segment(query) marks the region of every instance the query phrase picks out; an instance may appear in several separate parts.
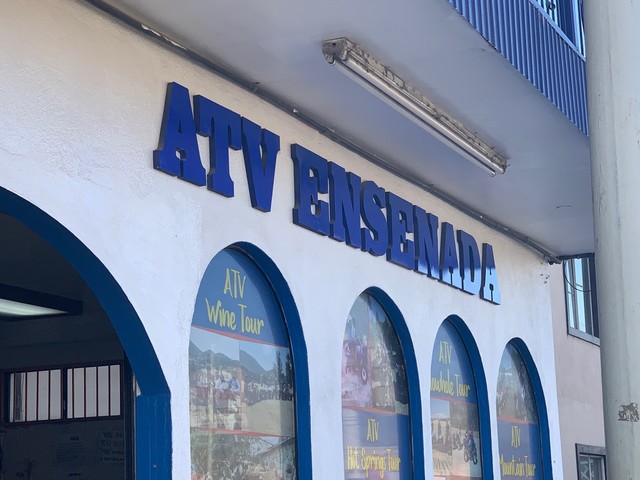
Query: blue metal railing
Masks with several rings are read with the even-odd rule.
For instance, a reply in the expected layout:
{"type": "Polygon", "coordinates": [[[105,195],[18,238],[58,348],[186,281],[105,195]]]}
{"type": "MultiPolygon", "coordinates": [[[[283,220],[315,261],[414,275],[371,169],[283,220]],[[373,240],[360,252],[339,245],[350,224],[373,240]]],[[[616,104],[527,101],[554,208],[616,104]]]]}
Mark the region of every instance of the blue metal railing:
{"type": "Polygon", "coordinates": [[[542,93],[584,133],[588,135],[586,93],[586,80],[584,50],[584,35],[582,25],[582,0],[449,0],[459,13],[466,18],[487,41],[491,44],[542,93]]]}

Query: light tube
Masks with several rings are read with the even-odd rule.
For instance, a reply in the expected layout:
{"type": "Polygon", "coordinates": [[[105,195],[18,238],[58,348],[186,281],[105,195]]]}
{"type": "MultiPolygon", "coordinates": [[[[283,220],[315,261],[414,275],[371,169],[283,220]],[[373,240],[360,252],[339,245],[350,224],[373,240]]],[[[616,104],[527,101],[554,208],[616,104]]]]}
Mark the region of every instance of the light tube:
{"type": "Polygon", "coordinates": [[[70,315],[78,315],[82,313],[83,307],[82,302],[49,294],[38,292],[4,284],[0,284],[0,321],[12,321],[24,319],[31,319],[49,317],[56,317],[70,315]]]}
{"type": "Polygon", "coordinates": [[[504,173],[506,169],[506,159],[492,147],[438,108],[425,97],[390,70],[346,38],[337,38],[324,41],[321,47],[327,61],[336,66],[346,75],[419,126],[435,136],[468,160],[493,176],[504,173]]]}

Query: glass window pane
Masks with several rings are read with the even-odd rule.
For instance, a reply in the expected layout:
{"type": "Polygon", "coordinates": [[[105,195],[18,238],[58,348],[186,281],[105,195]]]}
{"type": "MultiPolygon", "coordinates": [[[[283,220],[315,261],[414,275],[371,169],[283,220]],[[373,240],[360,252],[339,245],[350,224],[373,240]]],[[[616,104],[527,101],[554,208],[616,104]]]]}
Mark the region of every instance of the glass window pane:
{"type": "Polygon", "coordinates": [[[26,391],[26,421],[33,421],[37,420],[37,399],[38,377],[37,372],[27,372],[26,391]]]}
{"type": "Polygon", "coordinates": [[[50,373],[50,395],[49,397],[50,413],[49,419],[53,420],[57,420],[62,418],[62,395],[61,370],[52,370],[50,373]]]}
{"type": "Polygon", "coordinates": [[[604,465],[604,458],[600,456],[590,456],[589,459],[590,464],[590,468],[593,480],[605,480],[604,465]]]}
{"type": "Polygon", "coordinates": [[[37,420],[49,420],[49,371],[41,371],[37,372],[38,378],[37,403],[37,420]]]}
{"type": "Polygon", "coordinates": [[[100,366],[98,369],[98,416],[109,416],[110,412],[110,387],[109,374],[110,366],[100,366]]]}
{"type": "Polygon", "coordinates": [[[121,391],[120,387],[121,383],[120,372],[120,365],[113,365],[109,367],[110,373],[110,416],[116,416],[120,415],[121,411],[121,407],[120,403],[121,397],[121,391]]]}
{"type": "Polygon", "coordinates": [[[85,417],[93,417],[97,416],[97,367],[87,367],[85,370],[85,387],[86,391],[85,396],[85,417]]]}
{"type": "Polygon", "coordinates": [[[26,420],[26,397],[25,393],[26,385],[26,373],[22,372],[12,375],[11,389],[11,397],[13,401],[11,402],[12,410],[10,414],[13,422],[22,422],[26,420]]]}
{"type": "Polygon", "coordinates": [[[249,478],[280,479],[294,480],[297,476],[295,445],[294,388],[293,362],[281,309],[271,288],[262,274],[252,262],[241,253],[234,250],[225,250],[217,255],[208,266],[199,289],[191,330],[189,353],[190,409],[192,478],[239,478],[240,471],[249,478]]]}
{"type": "Polygon", "coordinates": [[[590,463],[588,457],[584,455],[579,455],[579,476],[580,480],[591,480],[590,463]]]}
{"type": "Polygon", "coordinates": [[[72,370],[73,374],[73,418],[83,418],[85,415],[85,368],[75,368],[72,370]]]}
{"type": "Polygon", "coordinates": [[[15,422],[16,411],[15,406],[15,374],[10,374],[9,379],[9,391],[8,395],[9,413],[9,422],[15,422]]]}
{"type": "Polygon", "coordinates": [[[371,295],[364,293],[357,299],[348,315],[343,343],[341,382],[342,394],[343,452],[346,478],[409,478],[412,473],[412,459],[411,452],[407,378],[402,350],[395,330],[382,306],[371,295]]]}

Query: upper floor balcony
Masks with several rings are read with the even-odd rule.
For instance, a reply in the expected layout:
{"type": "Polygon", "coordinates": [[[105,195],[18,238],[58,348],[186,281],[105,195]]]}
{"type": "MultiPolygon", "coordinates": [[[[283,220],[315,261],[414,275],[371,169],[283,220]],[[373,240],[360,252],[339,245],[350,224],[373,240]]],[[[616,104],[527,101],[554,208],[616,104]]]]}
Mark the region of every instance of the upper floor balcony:
{"type": "Polygon", "coordinates": [[[585,48],[582,9],[582,0],[449,0],[459,13],[497,50],[584,133],[588,134],[585,77],[585,48]]]}

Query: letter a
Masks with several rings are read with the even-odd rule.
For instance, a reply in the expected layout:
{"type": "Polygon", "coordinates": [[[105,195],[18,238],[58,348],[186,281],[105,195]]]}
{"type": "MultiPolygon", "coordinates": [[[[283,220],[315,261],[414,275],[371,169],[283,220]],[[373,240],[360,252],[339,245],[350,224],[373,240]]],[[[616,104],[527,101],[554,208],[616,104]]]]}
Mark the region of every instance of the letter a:
{"type": "Polygon", "coordinates": [[[168,84],[165,101],[165,105],[158,149],[154,151],[153,160],[154,168],[163,172],[199,186],[204,186],[206,181],[205,171],[201,161],[197,142],[195,126],[188,89],[174,82],[168,84]]]}

